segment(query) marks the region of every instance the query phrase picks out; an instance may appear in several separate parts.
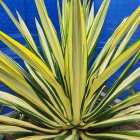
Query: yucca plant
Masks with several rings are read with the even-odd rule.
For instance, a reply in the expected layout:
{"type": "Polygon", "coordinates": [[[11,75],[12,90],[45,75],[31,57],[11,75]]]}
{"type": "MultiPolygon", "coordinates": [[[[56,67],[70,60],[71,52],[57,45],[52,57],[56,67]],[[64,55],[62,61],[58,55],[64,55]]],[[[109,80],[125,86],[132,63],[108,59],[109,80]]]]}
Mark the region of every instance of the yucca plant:
{"type": "Polygon", "coordinates": [[[5,43],[8,47],[14,51],[23,59],[28,70],[27,72],[16,62],[8,56],[1,52],[0,53],[0,81],[17,94],[15,95],[1,91],[0,94],[0,103],[22,113],[30,119],[30,121],[25,119],[24,120],[7,117],[0,115],[0,134],[26,134],[18,140],[40,140],[44,139],[67,140],[76,140],[81,139],[85,140],[102,139],[109,139],[140,140],[140,130],[126,130],[122,131],[112,130],[111,128],[116,126],[130,123],[140,121],[140,92],[134,94],[116,105],[111,104],[125,91],[133,86],[140,78],[140,67],[130,74],[130,71],[133,66],[140,58],[140,40],[128,47],[130,40],[140,23],[140,8],[137,9],[131,16],[124,19],[108,40],[98,56],[90,66],[91,59],[96,52],[96,45],[102,29],[110,2],[110,0],[104,0],[96,16],[94,16],[94,4],[92,4],[90,0],[62,0],[62,12],[58,0],[58,11],[61,35],[61,39],[58,39],[57,34],[47,12],[45,5],[44,0],[35,0],[35,1],[42,25],[35,19],[37,29],[40,42],[41,51],[39,50],[32,36],[18,12],[18,22],[5,4],[1,0],[1,4],[25,39],[27,45],[24,46],[1,31],[0,34],[0,40],[5,43]],[[100,97],[106,86],[106,83],[113,74],[124,64],[128,61],[130,60],[123,72],[114,83],[112,87],[106,91],[105,98],[100,97]]]}

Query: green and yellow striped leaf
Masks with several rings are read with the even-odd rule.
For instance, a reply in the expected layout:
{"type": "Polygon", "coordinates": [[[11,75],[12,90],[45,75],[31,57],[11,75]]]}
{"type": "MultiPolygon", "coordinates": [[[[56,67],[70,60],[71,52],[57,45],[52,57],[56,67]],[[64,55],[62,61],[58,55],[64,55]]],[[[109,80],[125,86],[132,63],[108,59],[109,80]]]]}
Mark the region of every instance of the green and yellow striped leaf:
{"type": "Polygon", "coordinates": [[[62,51],[62,47],[61,49],[60,43],[56,34],[56,32],[50,19],[46,10],[45,5],[43,0],[35,0],[38,11],[38,13],[39,13],[43,28],[45,32],[45,34],[50,45],[54,55],[56,59],[59,66],[59,68],[63,77],[64,77],[65,73],[64,64],[64,57],[62,51]]]}
{"type": "Polygon", "coordinates": [[[37,132],[30,130],[19,127],[13,126],[1,125],[0,128],[0,134],[8,134],[6,133],[11,134],[33,134],[37,133],[37,132]]]}

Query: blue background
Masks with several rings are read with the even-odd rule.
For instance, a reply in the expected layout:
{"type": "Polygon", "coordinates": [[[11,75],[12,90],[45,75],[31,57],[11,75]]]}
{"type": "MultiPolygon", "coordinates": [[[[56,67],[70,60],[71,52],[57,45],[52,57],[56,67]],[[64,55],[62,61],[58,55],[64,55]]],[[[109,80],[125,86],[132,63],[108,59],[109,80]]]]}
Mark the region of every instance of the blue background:
{"type": "MultiPolygon", "coordinates": [[[[104,27],[99,40],[97,49],[95,57],[97,56],[101,49],[103,47],[107,40],[116,28],[121,22],[124,18],[130,15],[134,10],[140,6],[140,0],[111,0],[111,2],[107,17],[105,23],[104,27]]],[[[17,18],[15,10],[17,10],[18,11],[28,26],[29,29],[38,45],[37,31],[36,30],[34,20],[36,16],[39,20],[34,0],[3,0],[17,18]]],[[[25,43],[23,38],[10,19],[2,7],[0,5],[0,29],[9,35],[23,44],[25,43]]],[[[57,10],[56,0],[45,0],[46,5],[50,16],[59,36],[60,36],[59,25],[58,19],[57,10]]],[[[2,43],[0,41],[0,51],[2,51],[7,54],[22,65],[23,66],[24,66],[22,60],[2,43]]],[[[112,77],[111,77],[108,83],[107,83],[109,88],[116,79],[117,79],[120,74],[122,70],[126,65],[125,65],[112,77]]],[[[140,26],[131,40],[130,44],[131,44],[137,40],[140,39],[140,26]]],[[[95,6],[95,12],[96,14],[101,4],[102,0],[94,0],[95,6]]],[[[136,91],[140,90],[140,82],[138,82],[134,87],[135,91],[136,91]]],[[[0,90],[9,91],[9,89],[4,86],[5,85],[0,84],[0,90]]],[[[119,98],[122,99],[126,98],[129,94],[129,92],[126,92],[119,98]]],[[[132,71],[131,72],[140,66],[140,62],[138,62],[134,67],[132,71]]],[[[10,111],[7,107],[4,113],[10,111]]]]}

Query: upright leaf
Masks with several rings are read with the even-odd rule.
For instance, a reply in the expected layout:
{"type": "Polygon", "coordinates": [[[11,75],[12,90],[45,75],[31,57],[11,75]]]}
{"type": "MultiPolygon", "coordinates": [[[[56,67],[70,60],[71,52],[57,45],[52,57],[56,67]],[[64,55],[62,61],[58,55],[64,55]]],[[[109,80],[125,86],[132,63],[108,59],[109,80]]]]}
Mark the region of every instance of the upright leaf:
{"type": "Polygon", "coordinates": [[[110,0],[104,0],[95,18],[91,28],[88,35],[87,39],[88,55],[89,60],[91,60],[91,58],[95,49],[97,41],[99,36],[104,23],[105,19],[108,9],[110,2],[110,0]]]}
{"type": "Polygon", "coordinates": [[[64,64],[64,59],[61,46],[60,45],[56,32],[52,23],[50,19],[46,10],[45,5],[43,0],[35,0],[38,11],[38,13],[39,13],[43,28],[45,32],[46,37],[51,47],[53,53],[56,59],[59,66],[59,68],[63,77],[64,77],[65,73],[64,64]]]}
{"type": "Polygon", "coordinates": [[[68,46],[69,52],[69,58],[70,76],[70,82],[72,98],[73,117],[73,122],[75,125],[79,123],[80,121],[80,112],[82,100],[83,99],[86,85],[87,64],[87,56],[86,45],[85,30],[84,17],[82,9],[80,0],[75,1],[75,0],[72,1],[71,10],[71,20],[69,28],[69,42],[68,46]]]}

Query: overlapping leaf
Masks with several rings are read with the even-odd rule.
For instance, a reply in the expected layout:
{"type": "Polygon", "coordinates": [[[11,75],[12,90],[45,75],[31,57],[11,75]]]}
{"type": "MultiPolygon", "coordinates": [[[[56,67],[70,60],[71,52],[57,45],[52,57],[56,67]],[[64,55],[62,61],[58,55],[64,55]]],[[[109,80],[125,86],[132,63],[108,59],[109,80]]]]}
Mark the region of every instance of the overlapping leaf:
{"type": "Polygon", "coordinates": [[[105,19],[109,6],[111,0],[104,0],[99,10],[95,16],[94,13],[94,3],[90,0],[63,0],[61,4],[58,0],[57,5],[61,36],[61,41],[57,36],[57,34],[52,22],[49,17],[44,0],[35,0],[35,1],[41,22],[41,25],[36,18],[35,20],[42,53],[39,52],[36,44],[28,28],[19,13],[17,12],[19,22],[16,19],[2,0],[0,0],[2,6],[8,14],[11,19],[22,35],[25,39],[27,48],[1,31],[0,34],[0,40],[6,44],[11,49],[17,53],[24,61],[25,65],[28,70],[27,72],[16,62],[8,56],[0,52],[0,81],[16,93],[17,96],[4,92],[0,91],[0,103],[22,113],[32,119],[31,122],[25,121],[0,115],[0,134],[25,134],[29,135],[18,140],[40,140],[44,139],[67,140],[77,140],[80,138],[84,140],[105,139],[111,139],[140,140],[139,130],[125,131],[111,131],[112,127],[133,122],[140,121],[140,106],[139,104],[140,95],[139,91],[116,105],[112,106],[112,103],[122,94],[128,89],[131,89],[134,84],[140,79],[140,71],[139,66],[131,75],[129,73],[134,64],[140,59],[140,39],[129,47],[129,42],[139,25],[140,17],[140,8],[137,8],[135,12],[129,17],[125,18],[111,36],[98,56],[90,67],[89,66],[92,57],[96,51],[97,44],[105,19]],[[130,59],[132,59],[120,76],[115,82],[110,89],[107,90],[104,98],[101,97],[107,82],[113,74],[130,59]]]}

